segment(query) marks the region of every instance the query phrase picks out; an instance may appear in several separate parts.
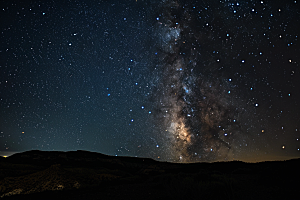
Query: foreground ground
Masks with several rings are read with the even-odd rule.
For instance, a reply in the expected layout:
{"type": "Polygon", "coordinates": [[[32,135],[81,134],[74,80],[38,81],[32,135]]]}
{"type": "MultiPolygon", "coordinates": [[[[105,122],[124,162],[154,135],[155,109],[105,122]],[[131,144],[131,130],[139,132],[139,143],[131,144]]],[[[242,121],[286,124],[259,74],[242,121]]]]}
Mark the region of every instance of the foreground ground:
{"type": "Polygon", "coordinates": [[[157,199],[165,199],[178,198],[187,199],[299,199],[299,177],[300,159],[285,161],[267,162],[259,163],[227,162],[212,163],[180,164],[158,162],[150,159],[108,156],[101,154],[84,151],[68,152],[52,152],[30,151],[0,159],[0,195],[1,199],[51,199],[157,199]]]}

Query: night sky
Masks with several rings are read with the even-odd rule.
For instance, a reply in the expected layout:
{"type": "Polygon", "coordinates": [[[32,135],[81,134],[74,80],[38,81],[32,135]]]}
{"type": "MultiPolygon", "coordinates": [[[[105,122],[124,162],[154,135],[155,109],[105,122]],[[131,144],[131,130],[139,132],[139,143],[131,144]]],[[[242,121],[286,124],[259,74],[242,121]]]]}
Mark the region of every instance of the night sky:
{"type": "Polygon", "coordinates": [[[129,0],[31,1],[1,1],[0,18],[0,155],[31,150],[60,151],[85,150],[120,156],[149,157],[157,160],[175,162],[206,162],[236,160],[251,162],[266,160],[279,160],[300,157],[300,50],[298,42],[300,35],[300,1],[289,0],[265,1],[250,0],[246,1],[217,0],[213,1],[129,0]]]}

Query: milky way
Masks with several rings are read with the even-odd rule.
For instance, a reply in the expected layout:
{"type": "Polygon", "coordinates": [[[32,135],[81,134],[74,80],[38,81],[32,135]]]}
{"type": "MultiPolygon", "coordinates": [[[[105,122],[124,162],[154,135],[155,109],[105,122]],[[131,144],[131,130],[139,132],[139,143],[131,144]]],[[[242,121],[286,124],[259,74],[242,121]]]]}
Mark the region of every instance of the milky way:
{"type": "Polygon", "coordinates": [[[169,147],[167,151],[172,160],[180,162],[210,161],[219,160],[227,160],[233,158],[233,153],[239,151],[238,146],[243,146],[247,144],[248,136],[247,132],[241,124],[242,116],[249,112],[254,111],[240,106],[240,100],[233,99],[228,95],[231,89],[227,82],[232,80],[227,80],[218,72],[218,68],[215,68],[210,64],[206,66],[202,60],[206,59],[201,55],[200,50],[202,43],[206,44],[209,39],[202,27],[195,26],[199,22],[188,8],[184,10],[179,3],[172,1],[165,1],[161,6],[161,13],[158,14],[156,27],[157,35],[157,44],[159,57],[159,61],[157,66],[162,72],[158,88],[155,94],[158,111],[156,113],[157,123],[161,128],[161,133],[169,147]]]}

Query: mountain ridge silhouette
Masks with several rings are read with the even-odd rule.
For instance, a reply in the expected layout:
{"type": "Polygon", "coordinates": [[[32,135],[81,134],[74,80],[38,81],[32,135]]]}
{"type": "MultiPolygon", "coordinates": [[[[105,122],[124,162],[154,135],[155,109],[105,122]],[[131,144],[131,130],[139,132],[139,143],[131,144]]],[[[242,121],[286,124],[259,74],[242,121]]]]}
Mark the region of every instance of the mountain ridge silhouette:
{"type": "Polygon", "coordinates": [[[300,164],[300,159],[295,159],[284,161],[271,161],[256,163],[247,163],[240,161],[205,163],[171,163],[158,161],[148,158],[111,156],[99,153],[80,150],[67,152],[55,151],[45,151],[33,150],[15,154],[0,160],[0,198],[7,199],[29,198],[34,199],[83,199],[147,199],[190,198],[194,199],[200,196],[204,198],[242,199],[261,199],[283,197],[293,198],[298,192],[297,185],[299,178],[297,174],[300,164]]]}

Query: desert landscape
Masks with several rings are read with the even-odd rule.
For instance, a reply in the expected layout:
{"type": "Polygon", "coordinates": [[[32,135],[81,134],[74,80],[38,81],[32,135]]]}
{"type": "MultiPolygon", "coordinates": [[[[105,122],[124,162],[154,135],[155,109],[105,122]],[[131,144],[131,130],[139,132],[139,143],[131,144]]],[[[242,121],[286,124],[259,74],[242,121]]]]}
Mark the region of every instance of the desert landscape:
{"type": "Polygon", "coordinates": [[[299,188],[299,159],[284,161],[274,161],[255,163],[246,163],[239,161],[225,162],[184,164],[161,162],[146,158],[120,157],[110,156],[99,153],[84,151],[63,152],[53,151],[40,151],[34,150],[15,154],[6,158],[1,157],[0,168],[0,195],[1,199],[51,199],[169,199],[173,198],[180,199],[283,199],[296,199],[299,188]]]}

